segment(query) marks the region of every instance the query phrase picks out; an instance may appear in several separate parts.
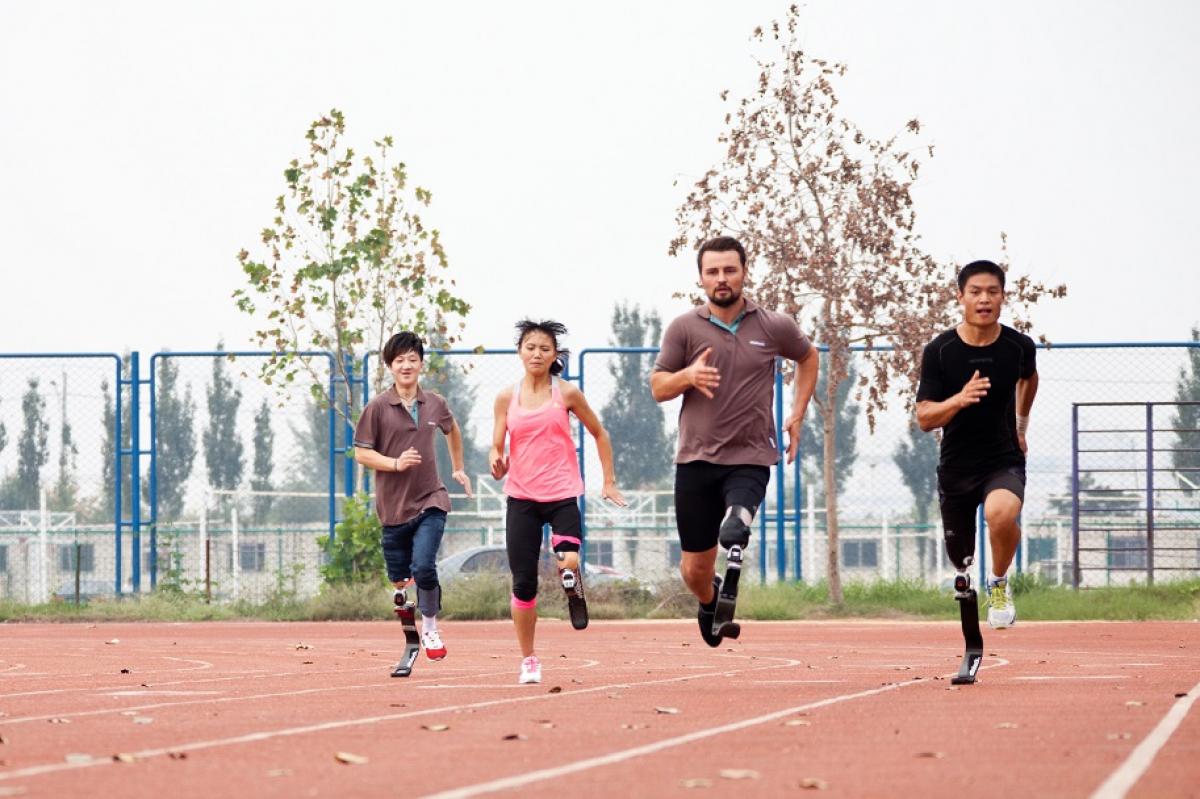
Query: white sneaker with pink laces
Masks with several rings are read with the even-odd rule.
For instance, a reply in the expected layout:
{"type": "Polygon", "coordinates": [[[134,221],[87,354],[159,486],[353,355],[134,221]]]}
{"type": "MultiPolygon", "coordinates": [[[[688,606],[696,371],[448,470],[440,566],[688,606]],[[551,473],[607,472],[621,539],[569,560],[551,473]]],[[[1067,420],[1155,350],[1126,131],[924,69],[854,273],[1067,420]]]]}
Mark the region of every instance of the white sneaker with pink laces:
{"type": "Polygon", "coordinates": [[[519,684],[533,684],[541,682],[541,668],[539,659],[535,656],[531,655],[523,660],[519,677],[519,684]]]}

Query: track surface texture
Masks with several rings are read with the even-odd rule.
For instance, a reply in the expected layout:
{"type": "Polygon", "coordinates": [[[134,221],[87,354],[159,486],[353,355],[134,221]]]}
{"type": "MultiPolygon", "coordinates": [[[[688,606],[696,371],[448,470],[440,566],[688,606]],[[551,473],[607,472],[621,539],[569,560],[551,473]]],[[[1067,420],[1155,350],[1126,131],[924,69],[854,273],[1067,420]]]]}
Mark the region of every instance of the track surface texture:
{"type": "Polygon", "coordinates": [[[694,622],[599,622],[578,633],[565,622],[544,620],[537,631],[544,676],[541,685],[516,685],[520,659],[510,623],[443,623],[449,657],[437,663],[420,656],[410,679],[388,678],[404,642],[399,623],[0,624],[0,797],[138,797],[475,796],[663,797],[668,796],[909,796],[1200,797],[1200,645],[1200,623],[1023,623],[1008,631],[985,630],[985,661],[975,686],[950,686],[963,649],[957,622],[746,622],[741,640],[712,650],[700,642],[694,622]]]}

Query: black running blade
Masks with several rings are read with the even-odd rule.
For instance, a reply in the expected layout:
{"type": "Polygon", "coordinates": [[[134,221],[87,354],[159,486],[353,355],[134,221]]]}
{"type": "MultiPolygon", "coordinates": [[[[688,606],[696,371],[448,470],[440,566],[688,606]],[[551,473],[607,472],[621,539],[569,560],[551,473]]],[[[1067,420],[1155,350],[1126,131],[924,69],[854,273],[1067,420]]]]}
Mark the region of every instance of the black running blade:
{"type": "Polygon", "coordinates": [[[951,683],[957,685],[974,683],[983,655],[983,641],[978,619],[978,594],[971,588],[966,596],[957,600],[960,606],[960,619],[965,645],[965,653],[958,674],[952,678],[951,683]]]}
{"type": "Polygon", "coordinates": [[[420,650],[418,645],[407,644],[405,650],[403,658],[394,668],[391,674],[392,678],[400,678],[410,676],[414,663],[418,656],[420,650]]]}
{"type": "Polygon", "coordinates": [[[951,683],[955,685],[972,684],[976,682],[976,674],[980,666],[983,654],[982,649],[968,649],[965,654],[960,667],[958,674],[951,679],[951,683]]]}

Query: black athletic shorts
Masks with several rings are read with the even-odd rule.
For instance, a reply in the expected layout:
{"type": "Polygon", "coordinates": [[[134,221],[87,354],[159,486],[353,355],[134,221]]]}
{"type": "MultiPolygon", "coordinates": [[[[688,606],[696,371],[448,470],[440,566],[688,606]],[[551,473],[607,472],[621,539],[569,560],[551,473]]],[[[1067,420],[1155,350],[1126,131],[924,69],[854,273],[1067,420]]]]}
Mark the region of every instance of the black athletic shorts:
{"type": "Polygon", "coordinates": [[[682,550],[688,552],[704,552],[717,546],[721,523],[729,506],[740,505],[755,513],[764,499],[770,476],[770,467],[757,465],[721,465],[699,460],[676,465],[674,490],[678,533],[682,550]]]}
{"type": "Polygon", "coordinates": [[[944,531],[947,536],[966,534],[974,539],[978,509],[992,490],[1005,489],[1013,493],[1023,502],[1026,479],[1024,466],[1015,465],[976,472],[951,472],[938,468],[938,496],[944,531]]]}

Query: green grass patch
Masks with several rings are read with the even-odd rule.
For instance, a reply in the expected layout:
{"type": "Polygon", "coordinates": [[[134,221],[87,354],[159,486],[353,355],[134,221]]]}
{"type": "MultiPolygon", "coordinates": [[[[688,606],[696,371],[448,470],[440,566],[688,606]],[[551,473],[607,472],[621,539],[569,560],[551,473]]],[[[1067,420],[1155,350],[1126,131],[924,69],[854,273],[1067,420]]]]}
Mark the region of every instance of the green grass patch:
{"type": "MultiPolygon", "coordinates": [[[[386,585],[375,582],[324,587],[317,596],[301,599],[282,589],[260,602],[206,603],[201,595],[177,591],[160,591],[117,599],[97,600],[78,606],[64,601],[31,606],[0,599],[0,622],[47,621],[75,622],[264,620],[281,621],[382,620],[392,618],[391,592],[386,585]]],[[[957,619],[958,609],[949,592],[914,582],[846,583],[843,604],[836,607],[829,602],[827,585],[787,583],[761,585],[748,581],[743,585],[738,604],[738,618],[750,620],[789,620],[846,618],[957,619]]],[[[1200,618],[1200,579],[1075,590],[1021,576],[1014,579],[1013,588],[1021,620],[1192,620],[1200,618]]],[[[678,580],[665,580],[648,588],[633,582],[588,585],[589,608],[592,619],[692,618],[697,602],[678,580]]],[[[496,620],[509,618],[510,582],[505,575],[477,575],[446,585],[443,596],[443,618],[450,620],[496,620]]],[[[568,613],[563,592],[544,580],[538,606],[541,617],[566,619],[568,613]]]]}

